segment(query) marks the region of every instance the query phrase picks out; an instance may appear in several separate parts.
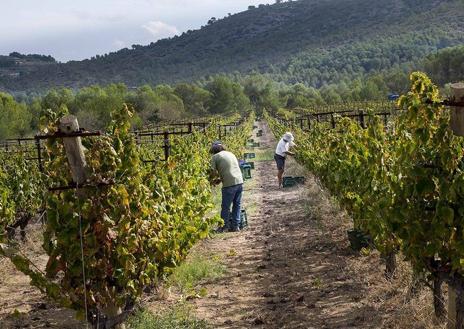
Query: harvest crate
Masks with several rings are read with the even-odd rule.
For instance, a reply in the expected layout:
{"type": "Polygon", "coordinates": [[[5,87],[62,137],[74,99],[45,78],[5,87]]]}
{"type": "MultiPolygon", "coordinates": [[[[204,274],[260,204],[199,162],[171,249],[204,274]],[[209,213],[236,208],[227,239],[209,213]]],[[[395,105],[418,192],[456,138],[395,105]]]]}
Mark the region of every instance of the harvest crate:
{"type": "Polygon", "coordinates": [[[305,177],[300,176],[294,177],[290,176],[287,176],[283,177],[283,187],[285,188],[289,187],[293,187],[297,185],[298,184],[304,184],[306,180],[305,177]]]}
{"type": "Polygon", "coordinates": [[[244,153],[244,159],[252,159],[256,158],[256,154],[254,153],[244,153]]]}
{"type": "Polygon", "coordinates": [[[249,164],[243,164],[241,167],[242,174],[244,179],[250,179],[252,178],[251,171],[252,168],[251,167],[249,164]]]}
{"type": "MultiPolygon", "coordinates": [[[[240,221],[239,228],[242,229],[243,229],[248,226],[247,214],[245,209],[241,209],[240,216],[240,221]]],[[[229,224],[226,225],[230,226],[230,222],[232,221],[232,212],[230,212],[229,215],[229,224]]]]}
{"type": "Polygon", "coordinates": [[[294,178],[292,177],[286,176],[288,177],[283,177],[283,187],[285,188],[297,186],[295,185],[297,184],[294,178]]]}
{"type": "Polygon", "coordinates": [[[357,229],[355,229],[347,231],[348,238],[350,242],[350,247],[355,251],[359,251],[363,248],[368,248],[370,245],[371,241],[371,237],[367,234],[362,231],[357,229]]]}
{"type": "Polygon", "coordinates": [[[254,162],[247,162],[244,164],[246,164],[250,165],[251,169],[255,170],[253,169],[255,169],[255,165],[254,162]]]}
{"type": "Polygon", "coordinates": [[[240,223],[240,229],[243,229],[248,226],[247,215],[246,210],[244,209],[241,210],[240,223]]]}

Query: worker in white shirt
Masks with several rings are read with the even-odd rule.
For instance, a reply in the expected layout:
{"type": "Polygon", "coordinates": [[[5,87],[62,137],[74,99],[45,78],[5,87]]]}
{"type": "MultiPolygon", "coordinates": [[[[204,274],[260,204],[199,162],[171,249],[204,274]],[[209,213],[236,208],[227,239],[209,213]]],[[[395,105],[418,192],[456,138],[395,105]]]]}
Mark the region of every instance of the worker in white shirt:
{"type": "Polygon", "coordinates": [[[278,171],[278,179],[279,189],[283,184],[283,177],[285,166],[285,162],[287,155],[294,155],[294,153],[290,151],[290,148],[297,145],[294,142],[294,137],[291,132],[286,132],[280,140],[276,148],[275,154],[274,158],[276,162],[278,171]]]}

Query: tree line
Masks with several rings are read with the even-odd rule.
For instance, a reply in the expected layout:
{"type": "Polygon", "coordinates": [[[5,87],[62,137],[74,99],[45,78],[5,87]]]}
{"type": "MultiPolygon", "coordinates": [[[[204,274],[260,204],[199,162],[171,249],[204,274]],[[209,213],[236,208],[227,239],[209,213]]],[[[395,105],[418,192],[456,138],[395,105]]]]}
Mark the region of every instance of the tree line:
{"type": "Polygon", "coordinates": [[[259,111],[263,109],[274,111],[280,108],[306,108],[321,105],[363,100],[384,99],[389,89],[384,83],[382,78],[375,76],[365,81],[355,80],[349,85],[327,85],[319,89],[307,86],[301,83],[290,85],[276,82],[265,76],[256,73],[245,77],[220,75],[195,83],[180,83],[172,86],[164,84],[153,86],[147,84],[134,89],[122,83],[105,85],[94,85],[82,88],[76,91],[69,88],[55,88],[42,95],[20,95],[15,98],[7,93],[0,93],[0,140],[30,135],[38,130],[40,113],[47,109],[58,110],[64,106],[73,114],[77,116],[85,129],[100,129],[108,125],[111,119],[110,114],[112,110],[119,108],[125,103],[131,104],[137,113],[132,123],[136,128],[148,123],[196,118],[213,115],[245,112],[253,108],[259,111]]]}
{"type": "MultiPolygon", "coordinates": [[[[35,94],[22,94],[14,96],[0,92],[0,140],[31,135],[38,130],[40,111],[47,109],[57,110],[64,107],[77,116],[84,127],[88,129],[101,129],[109,124],[111,111],[121,107],[123,103],[130,103],[137,112],[132,125],[139,127],[147,123],[196,118],[205,116],[245,112],[253,108],[259,112],[264,109],[275,111],[281,108],[289,109],[304,108],[348,102],[386,100],[388,93],[404,94],[408,88],[408,68],[397,68],[386,71],[378,72],[346,82],[325,84],[318,89],[299,82],[292,84],[274,81],[269,75],[254,73],[245,76],[238,73],[230,75],[218,75],[191,83],[180,83],[173,85],[162,84],[154,86],[146,84],[135,88],[122,84],[94,85],[75,90],[67,88],[52,89],[43,95],[35,94]]],[[[447,82],[455,82],[464,79],[464,46],[450,47],[429,56],[416,66],[428,73],[445,88],[447,82]]]]}

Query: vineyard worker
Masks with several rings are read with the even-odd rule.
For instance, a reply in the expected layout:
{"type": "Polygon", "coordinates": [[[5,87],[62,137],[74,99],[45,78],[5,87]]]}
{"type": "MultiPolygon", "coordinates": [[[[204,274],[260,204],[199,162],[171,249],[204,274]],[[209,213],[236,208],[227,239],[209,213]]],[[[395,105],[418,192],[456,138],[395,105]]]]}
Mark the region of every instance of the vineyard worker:
{"type": "Polygon", "coordinates": [[[297,146],[294,142],[294,137],[291,132],[286,132],[280,140],[276,148],[275,154],[274,158],[276,162],[278,171],[278,180],[279,188],[281,188],[283,184],[283,177],[285,166],[285,162],[287,155],[294,155],[294,153],[290,151],[290,147],[297,146]]]}
{"type": "Polygon", "coordinates": [[[236,232],[240,231],[240,224],[241,202],[243,187],[243,178],[239,163],[236,157],[233,153],[226,151],[224,145],[219,141],[213,143],[210,151],[212,155],[211,164],[212,173],[217,173],[222,181],[222,194],[221,217],[224,221],[224,226],[218,230],[221,232],[228,228],[230,232],[236,232]],[[232,204],[232,215],[230,219],[230,208],[232,204]]]}

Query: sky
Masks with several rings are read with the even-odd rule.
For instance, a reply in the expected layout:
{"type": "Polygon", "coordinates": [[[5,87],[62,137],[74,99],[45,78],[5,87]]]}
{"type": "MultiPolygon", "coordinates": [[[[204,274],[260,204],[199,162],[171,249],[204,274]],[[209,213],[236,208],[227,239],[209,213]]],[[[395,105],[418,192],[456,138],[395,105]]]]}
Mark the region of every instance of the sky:
{"type": "Polygon", "coordinates": [[[0,55],[7,55],[13,51],[51,55],[59,61],[79,60],[114,51],[137,44],[145,45],[163,38],[170,37],[191,29],[198,29],[212,17],[221,18],[230,13],[235,13],[246,10],[248,6],[275,2],[264,0],[72,0],[1,0],[0,39],[0,55]]]}

